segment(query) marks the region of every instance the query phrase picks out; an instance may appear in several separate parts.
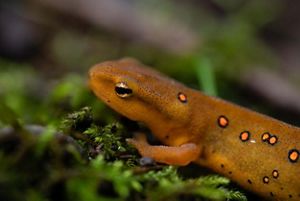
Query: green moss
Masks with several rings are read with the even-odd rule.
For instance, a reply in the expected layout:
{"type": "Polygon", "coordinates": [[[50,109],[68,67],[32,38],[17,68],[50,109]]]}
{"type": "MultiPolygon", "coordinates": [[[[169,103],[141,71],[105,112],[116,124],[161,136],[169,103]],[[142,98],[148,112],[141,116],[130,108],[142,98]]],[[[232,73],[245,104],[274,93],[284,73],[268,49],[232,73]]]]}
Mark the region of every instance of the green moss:
{"type": "MultiPolygon", "coordinates": [[[[63,119],[60,128],[63,133],[59,132],[57,127],[50,125],[46,127],[39,127],[39,132],[31,126],[22,126],[21,130],[13,129],[4,135],[4,130],[0,131],[0,187],[0,200],[26,200],[30,201],[37,200],[107,200],[111,201],[132,200],[142,200],[146,199],[155,201],[166,200],[213,200],[217,201],[226,200],[247,200],[240,192],[227,189],[230,180],[217,176],[210,176],[193,179],[186,179],[178,173],[176,167],[159,165],[141,166],[139,162],[140,156],[134,148],[127,144],[124,136],[128,135],[121,123],[114,123],[103,126],[96,125],[91,108],[86,107],[69,114],[63,119]],[[23,128],[26,132],[20,132],[23,128]]],[[[1,121],[4,118],[0,116],[1,121]]]]}
{"type": "Polygon", "coordinates": [[[85,107],[80,110],[76,112],[70,114],[62,121],[61,128],[65,134],[71,135],[80,145],[89,158],[94,158],[100,154],[108,161],[113,161],[122,159],[126,160],[126,164],[133,166],[137,163],[137,153],[135,149],[131,146],[126,143],[124,136],[126,136],[125,132],[121,124],[117,123],[108,124],[107,126],[101,127],[97,125],[93,122],[93,117],[91,108],[85,107]]]}
{"type": "Polygon", "coordinates": [[[229,185],[230,181],[224,177],[218,176],[206,176],[195,179],[184,179],[177,173],[176,168],[171,166],[166,166],[163,170],[159,171],[151,171],[140,177],[145,180],[147,186],[146,191],[146,195],[152,200],[188,200],[192,198],[196,199],[213,200],[238,200],[243,201],[247,200],[245,196],[241,193],[237,191],[231,191],[225,188],[225,187],[229,185]]]}

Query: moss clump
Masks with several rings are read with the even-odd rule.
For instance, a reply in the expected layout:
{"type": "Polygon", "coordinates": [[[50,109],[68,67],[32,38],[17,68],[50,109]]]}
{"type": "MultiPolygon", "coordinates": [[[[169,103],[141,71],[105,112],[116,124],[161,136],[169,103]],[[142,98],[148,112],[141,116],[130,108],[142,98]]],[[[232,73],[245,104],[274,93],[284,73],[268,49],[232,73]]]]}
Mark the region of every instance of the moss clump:
{"type": "Polygon", "coordinates": [[[243,201],[247,199],[240,192],[227,189],[230,180],[219,176],[209,176],[192,179],[185,178],[178,173],[176,167],[151,164],[144,167],[140,161],[140,157],[134,148],[126,143],[125,137],[128,133],[120,123],[113,123],[102,127],[97,125],[90,108],[86,107],[66,116],[59,127],[61,131],[55,126],[49,126],[45,127],[32,125],[23,126],[19,124],[18,128],[8,127],[0,130],[0,186],[0,200],[24,200],[33,201],[40,200],[87,200],[91,201],[102,200],[120,201],[125,200],[151,200],[155,201],[166,200],[238,200],[243,201]]]}
{"type": "Polygon", "coordinates": [[[127,165],[132,166],[137,165],[137,152],[133,147],[126,143],[124,136],[126,136],[125,131],[123,127],[120,123],[115,123],[109,124],[103,127],[97,126],[93,120],[91,108],[85,107],[80,110],[76,112],[70,114],[65,118],[63,119],[61,127],[64,133],[72,136],[83,149],[86,155],[90,160],[101,154],[106,161],[110,161],[123,160],[127,165]]]}

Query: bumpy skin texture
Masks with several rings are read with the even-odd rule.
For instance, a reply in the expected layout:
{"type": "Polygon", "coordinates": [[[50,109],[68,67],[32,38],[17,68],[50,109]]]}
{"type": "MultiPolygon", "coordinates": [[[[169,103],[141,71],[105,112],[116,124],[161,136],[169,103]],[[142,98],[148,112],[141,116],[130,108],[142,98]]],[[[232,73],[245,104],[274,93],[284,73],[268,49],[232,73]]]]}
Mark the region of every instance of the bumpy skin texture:
{"type": "Polygon", "coordinates": [[[109,61],[98,64],[91,68],[89,74],[89,84],[94,93],[108,105],[115,110],[128,118],[145,123],[153,133],[165,146],[150,146],[144,137],[129,140],[139,151],[144,156],[148,156],[160,162],[176,165],[184,165],[193,162],[209,168],[230,178],[245,188],[271,200],[300,200],[300,161],[299,157],[300,143],[300,128],[294,127],[285,123],[225,101],[212,97],[207,96],[200,92],[189,88],[167,77],[152,69],[145,66],[133,59],[127,58],[115,61],[109,61]],[[119,89],[125,86],[126,90],[119,89]]]}

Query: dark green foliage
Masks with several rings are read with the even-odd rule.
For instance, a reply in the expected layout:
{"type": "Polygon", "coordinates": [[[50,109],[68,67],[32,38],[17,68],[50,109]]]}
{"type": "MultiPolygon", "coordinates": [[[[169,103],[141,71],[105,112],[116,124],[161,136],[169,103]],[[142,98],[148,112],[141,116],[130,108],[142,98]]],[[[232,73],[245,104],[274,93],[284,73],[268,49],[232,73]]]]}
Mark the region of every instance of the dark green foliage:
{"type": "Polygon", "coordinates": [[[64,197],[64,192],[58,193],[58,192],[68,178],[75,166],[77,167],[83,164],[84,162],[79,154],[79,151],[72,140],[67,137],[57,133],[51,128],[44,128],[42,133],[38,134],[38,135],[31,133],[30,129],[24,128],[28,132],[21,132],[17,130],[8,128],[1,130],[0,143],[0,164],[0,196],[1,200],[35,200],[36,196],[42,200],[47,199],[60,199],[64,197]]]}

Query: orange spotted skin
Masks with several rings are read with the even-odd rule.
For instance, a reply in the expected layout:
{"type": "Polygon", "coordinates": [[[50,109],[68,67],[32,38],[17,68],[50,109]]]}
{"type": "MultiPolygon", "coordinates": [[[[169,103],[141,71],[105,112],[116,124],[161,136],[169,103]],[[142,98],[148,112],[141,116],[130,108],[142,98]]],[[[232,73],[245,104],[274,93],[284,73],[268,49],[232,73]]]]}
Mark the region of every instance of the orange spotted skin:
{"type": "Polygon", "coordinates": [[[189,88],[132,59],[123,59],[119,60],[103,62],[92,67],[89,73],[89,84],[95,95],[115,110],[128,118],[145,123],[151,130],[156,138],[160,140],[165,146],[151,146],[143,139],[132,139],[128,141],[134,145],[143,156],[149,156],[160,162],[171,164],[184,165],[193,162],[211,169],[230,178],[245,188],[270,200],[290,200],[295,201],[300,200],[300,161],[299,157],[300,143],[300,128],[289,125],[285,123],[225,101],[205,95],[198,91],[189,88]]]}

